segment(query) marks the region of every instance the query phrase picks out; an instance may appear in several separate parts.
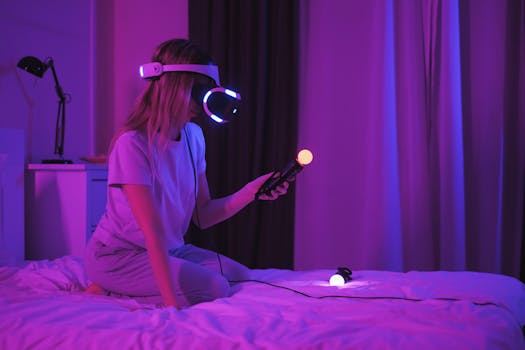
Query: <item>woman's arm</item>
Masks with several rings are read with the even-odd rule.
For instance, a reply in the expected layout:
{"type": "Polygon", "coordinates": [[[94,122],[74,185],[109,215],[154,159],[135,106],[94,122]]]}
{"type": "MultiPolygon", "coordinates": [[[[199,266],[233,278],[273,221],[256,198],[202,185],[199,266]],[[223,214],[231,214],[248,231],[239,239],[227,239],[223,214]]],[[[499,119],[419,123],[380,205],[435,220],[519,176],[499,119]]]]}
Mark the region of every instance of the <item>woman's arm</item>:
{"type": "Polygon", "coordinates": [[[169,255],[165,242],[165,237],[163,225],[156,205],[154,199],[151,186],[143,185],[122,185],[123,190],[130,204],[131,209],[134,216],[145,237],[146,246],[155,279],[159,287],[164,305],[178,307],[175,297],[175,292],[173,276],[168,259],[169,255]]]}
{"type": "MultiPolygon", "coordinates": [[[[262,185],[273,173],[268,173],[257,178],[247,184],[235,193],[225,197],[215,199],[211,199],[207,178],[205,174],[199,175],[199,191],[196,205],[197,207],[194,213],[193,218],[194,223],[202,228],[207,228],[225,220],[234,215],[254,200],[257,192],[262,185]]],[[[272,191],[270,195],[262,195],[259,199],[266,200],[273,200],[287,192],[288,184],[286,181],[283,185],[272,191]]]]}

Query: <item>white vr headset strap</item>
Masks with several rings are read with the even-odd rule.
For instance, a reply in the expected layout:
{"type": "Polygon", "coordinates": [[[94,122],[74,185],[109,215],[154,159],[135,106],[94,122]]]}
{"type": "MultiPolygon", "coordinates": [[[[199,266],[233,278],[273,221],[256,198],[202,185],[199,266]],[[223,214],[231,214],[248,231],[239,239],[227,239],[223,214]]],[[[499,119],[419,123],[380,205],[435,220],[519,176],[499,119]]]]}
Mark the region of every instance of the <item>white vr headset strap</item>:
{"type": "Polygon", "coordinates": [[[219,74],[218,67],[214,65],[190,64],[183,64],[163,65],[159,62],[152,62],[141,65],[139,69],[140,75],[143,79],[146,79],[160,76],[165,72],[173,72],[177,71],[192,72],[199,73],[207,76],[214,80],[217,85],[220,86],[219,74]]]}

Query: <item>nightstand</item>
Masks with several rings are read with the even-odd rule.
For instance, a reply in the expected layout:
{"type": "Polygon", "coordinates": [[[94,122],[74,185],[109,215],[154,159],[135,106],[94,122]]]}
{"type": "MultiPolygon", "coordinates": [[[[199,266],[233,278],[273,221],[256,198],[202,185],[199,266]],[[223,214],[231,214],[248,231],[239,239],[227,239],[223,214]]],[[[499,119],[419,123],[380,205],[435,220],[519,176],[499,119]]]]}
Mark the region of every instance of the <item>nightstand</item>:
{"type": "Polygon", "coordinates": [[[83,164],[28,164],[26,171],[25,188],[25,215],[26,233],[25,256],[27,260],[53,259],[67,255],[83,257],[84,249],[87,241],[94,231],[100,218],[105,210],[107,194],[107,166],[103,165],[83,164]]]}

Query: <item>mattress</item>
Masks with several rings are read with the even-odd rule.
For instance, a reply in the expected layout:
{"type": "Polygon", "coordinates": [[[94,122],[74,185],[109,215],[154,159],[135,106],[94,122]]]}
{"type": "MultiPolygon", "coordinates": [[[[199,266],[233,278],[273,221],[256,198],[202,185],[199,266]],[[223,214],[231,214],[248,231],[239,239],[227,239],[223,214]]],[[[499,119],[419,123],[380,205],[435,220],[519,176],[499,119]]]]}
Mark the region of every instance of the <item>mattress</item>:
{"type": "Polygon", "coordinates": [[[427,272],[354,271],[352,280],[340,287],[329,286],[328,279],[334,271],[327,269],[300,271],[277,269],[252,270],[251,281],[235,284],[233,296],[178,310],[174,308],[160,308],[128,298],[89,294],[82,291],[89,284],[80,259],[70,255],[54,260],[33,261],[17,267],[0,267],[0,349],[283,349],[491,349],[525,349],[525,343],[522,328],[525,323],[525,285],[517,279],[502,275],[464,271],[460,272],[437,271],[427,272]]]}

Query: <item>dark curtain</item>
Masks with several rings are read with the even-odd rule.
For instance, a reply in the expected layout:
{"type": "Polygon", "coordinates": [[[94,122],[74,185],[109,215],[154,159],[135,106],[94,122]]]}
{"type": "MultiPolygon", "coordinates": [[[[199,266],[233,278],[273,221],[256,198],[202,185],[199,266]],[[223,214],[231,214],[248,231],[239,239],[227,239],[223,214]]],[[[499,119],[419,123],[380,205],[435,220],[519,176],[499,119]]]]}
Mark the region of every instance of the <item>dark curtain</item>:
{"type": "MultiPolygon", "coordinates": [[[[297,148],[297,86],[298,64],[298,1],[190,0],[189,5],[189,38],[210,53],[219,67],[222,86],[241,92],[242,102],[239,119],[226,125],[219,126],[206,119],[197,121],[203,129],[207,144],[207,173],[212,197],[226,196],[258,176],[280,168],[296,156],[297,148]]],[[[197,245],[216,250],[252,268],[293,268],[294,224],[294,186],[291,186],[288,194],[275,201],[258,201],[251,204],[234,217],[209,229],[199,232],[193,226],[187,236],[188,241],[197,245]]]]}
{"type": "MultiPolygon", "coordinates": [[[[525,283],[525,194],[524,192],[523,199],[523,212],[522,227],[522,231],[521,252],[521,261],[520,276],[520,280],[525,283]]],[[[524,190],[525,188],[525,178],[524,180],[524,190]]]]}

